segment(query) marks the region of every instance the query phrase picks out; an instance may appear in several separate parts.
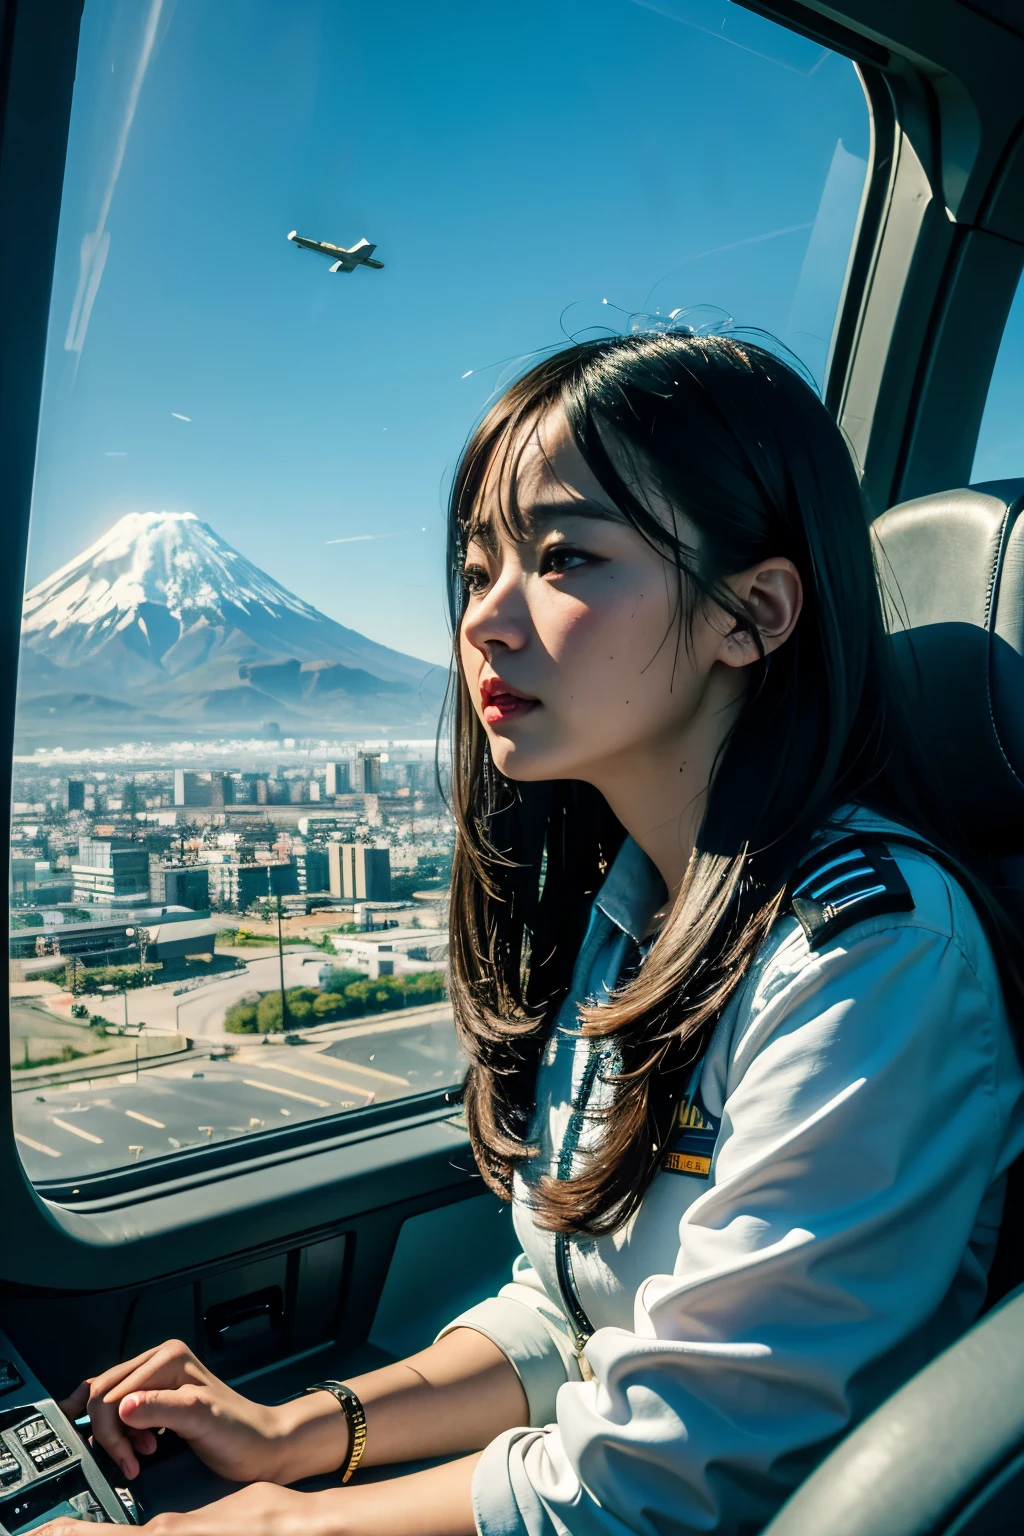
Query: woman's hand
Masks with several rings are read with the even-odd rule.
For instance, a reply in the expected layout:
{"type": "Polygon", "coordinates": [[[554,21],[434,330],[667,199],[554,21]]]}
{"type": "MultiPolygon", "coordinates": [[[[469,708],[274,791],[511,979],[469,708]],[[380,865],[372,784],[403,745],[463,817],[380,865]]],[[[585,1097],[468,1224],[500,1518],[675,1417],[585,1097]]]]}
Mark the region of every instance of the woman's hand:
{"type": "MultiPolygon", "coordinates": [[[[342,1536],[344,1529],[339,1501],[328,1502],[320,1495],[298,1493],[270,1483],[255,1483],[222,1499],[191,1512],[160,1514],[140,1528],[151,1536],[311,1536],[342,1536]]],[[[33,1536],[83,1536],[81,1522],[61,1517],[37,1529],[33,1536]]]]}
{"type": "Polygon", "coordinates": [[[230,1481],[286,1483],[296,1475],[289,1465],[289,1419],[283,1410],[254,1403],[228,1387],[211,1373],[183,1342],[174,1339],[82,1383],[61,1408],[72,1419],[88,1411],[94,1436],[130,1479],[139,1474],[138,1456],[151,1454],[156,1448],[154,1429],[168,1427],[180,1436],[212,1470],[230,1481]]]}
{"type": "MultiPolygon", "coordinates": [[[[301,1493],[266,1482],[255,1483],[222,1499],[190,1512],[160,1514],[139,1529],[149,1536],[476,1536],[471,1494],[472,1476],[479,1457],[471,1456],[417,1473],[375,1483],[357,1484],[316,1493],[301,1493]]],[[[37,1529],[32,1536],[85,1536],[78,1522],[61,1517],[37,1529]]]]}

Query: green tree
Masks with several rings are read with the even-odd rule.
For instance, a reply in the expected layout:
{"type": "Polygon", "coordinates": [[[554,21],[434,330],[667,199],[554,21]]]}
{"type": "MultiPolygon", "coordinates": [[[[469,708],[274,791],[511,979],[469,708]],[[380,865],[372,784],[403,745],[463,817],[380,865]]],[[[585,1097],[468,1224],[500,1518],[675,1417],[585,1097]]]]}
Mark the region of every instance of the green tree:
{"type": "Polygon", "coordinates": [[[262,995],[257,1010],[257,1027],[259,1032],[263,1033],[278,1032],[282,1030],[282,1009],[280,993],[275,991],[262,995]]]}
{"type": "Polygon", "coordinates": [[[337,993],[342,993],[349,984],[364,979],[366,974],[353,968],[337,967],[332,967],[329,973],[325,972],[323,978],[323,986],[326,991],[337,993]]]}
{"type": "Polygon", "coordinates": [[[258,1021],[258,1007],[257,1003],[240,1001],[229,1008],[225,1016],[224,1027],[228,1032],[239,1033],[257,1033],[259,1028],[258,1021]]]}

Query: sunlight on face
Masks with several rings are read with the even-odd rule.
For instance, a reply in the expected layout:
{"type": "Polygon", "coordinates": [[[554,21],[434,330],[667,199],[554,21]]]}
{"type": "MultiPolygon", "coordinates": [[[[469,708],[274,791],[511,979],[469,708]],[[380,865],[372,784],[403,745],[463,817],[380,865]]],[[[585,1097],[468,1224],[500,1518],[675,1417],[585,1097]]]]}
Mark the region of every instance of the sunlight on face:
{"type": "Polygon", "coordinates": [[[742,679],[733,667],[716,667],[729,622],[719,609],[695,612],[689,644],[681,632],[676,569],[620,518],[574,444],[562,409],[549,411],[520,450],[516,482],[517,501],[527,514],[528,538],[511,538],[494,512],[499,492],[497,474],[486,481],[477,516],[481,527],[467,548],[465,571],[468,599],[459,639],[461,663],[473,703],[485,727],[496,767],[513,780],[572,778],[598,784],[644,756],[683,753],[691,726],[706,710],[727,708],[742,692],[742,679]]]}

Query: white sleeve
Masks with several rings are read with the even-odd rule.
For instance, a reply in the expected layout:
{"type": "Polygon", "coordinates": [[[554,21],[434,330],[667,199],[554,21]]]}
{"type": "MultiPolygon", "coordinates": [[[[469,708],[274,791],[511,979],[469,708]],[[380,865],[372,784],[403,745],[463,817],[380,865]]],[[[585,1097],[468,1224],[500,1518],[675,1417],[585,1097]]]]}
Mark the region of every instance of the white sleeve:
{"type": "Polygon", "coordinates": [[[596,1380],[566,1383],[558,1390],[556,1424],[502,1434],[483,1453],[474,1481],[475,1516],[482,1536],[615,1536],[714,1531],[719,1536],[758,1529],[837,1438],[972,1320],[949,1315],[953,1277],[974,1261],[983,1293],[984,1269],[966,1250],[1006,1135],[995,1092],[995,1031],[1006,1028],[1001,1001],[988,996],[956,943],[927,928],[905,924],[874,932],[813,956],[737,1029],[731,1052],[722,1125],[710,1186],[682,1215],[674,1272],[651,1275],[636,1293],[634,1329],[601,1328],[586,1349],[596,1380]]]}

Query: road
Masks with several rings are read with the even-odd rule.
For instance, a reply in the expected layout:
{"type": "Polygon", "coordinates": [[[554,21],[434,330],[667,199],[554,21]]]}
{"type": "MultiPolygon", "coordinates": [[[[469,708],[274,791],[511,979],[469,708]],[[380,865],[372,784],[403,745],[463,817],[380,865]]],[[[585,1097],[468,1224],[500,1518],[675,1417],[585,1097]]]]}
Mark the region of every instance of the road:
{"type": "MultiPolygon", "coordinates": [[[[225,1033],[223,1019],[226,1009],[248,993],[276,990],[280,977],[278,956],[275,950],[244,954],[246,969],[241,972],[228,972],[221,979],[206,981],[192,991],[175,994],[172,986],[154,986],[128,992],[128,1020],[133,1024],[144,1022],[148,1027],[163,1030],[175,1030],[196,1039],[218,1043],[237,1042],[238,1037],[225,1033]]],[[[319,968],[332,962],[323,952],[310,946],[284,953],[285,988],[301,985],[318,985],[319,968]]],[[[119,995],[103,1004],[102,1011],[115,1022],[123,1019],[123,997],[119,995]]]]}
{"type": "MultiPolygon", "coordinates": [[[[192,1053],[167,1065],[56,1087],[25,1088],[14,1093],[15,1133],[27,1172],[34,1180],[72,1177],[104,1171],[200,1145],[253,1135],[269,1128],[317,1118],[457,1083],[463,1075],[449,1008],[439,1005],[373,1020],[323,1026],[304,1034],[303,1044],[259,1043],[251,1037],[226,1036],[238,1048],[231,1060],[211,1060],[208,1054],[192,1053]]],[[[206,999],[209,1020],[227,1004],[206,999]]],[[[252,978],[243,981],[241,991],[253,989],[252,978]]]]}

